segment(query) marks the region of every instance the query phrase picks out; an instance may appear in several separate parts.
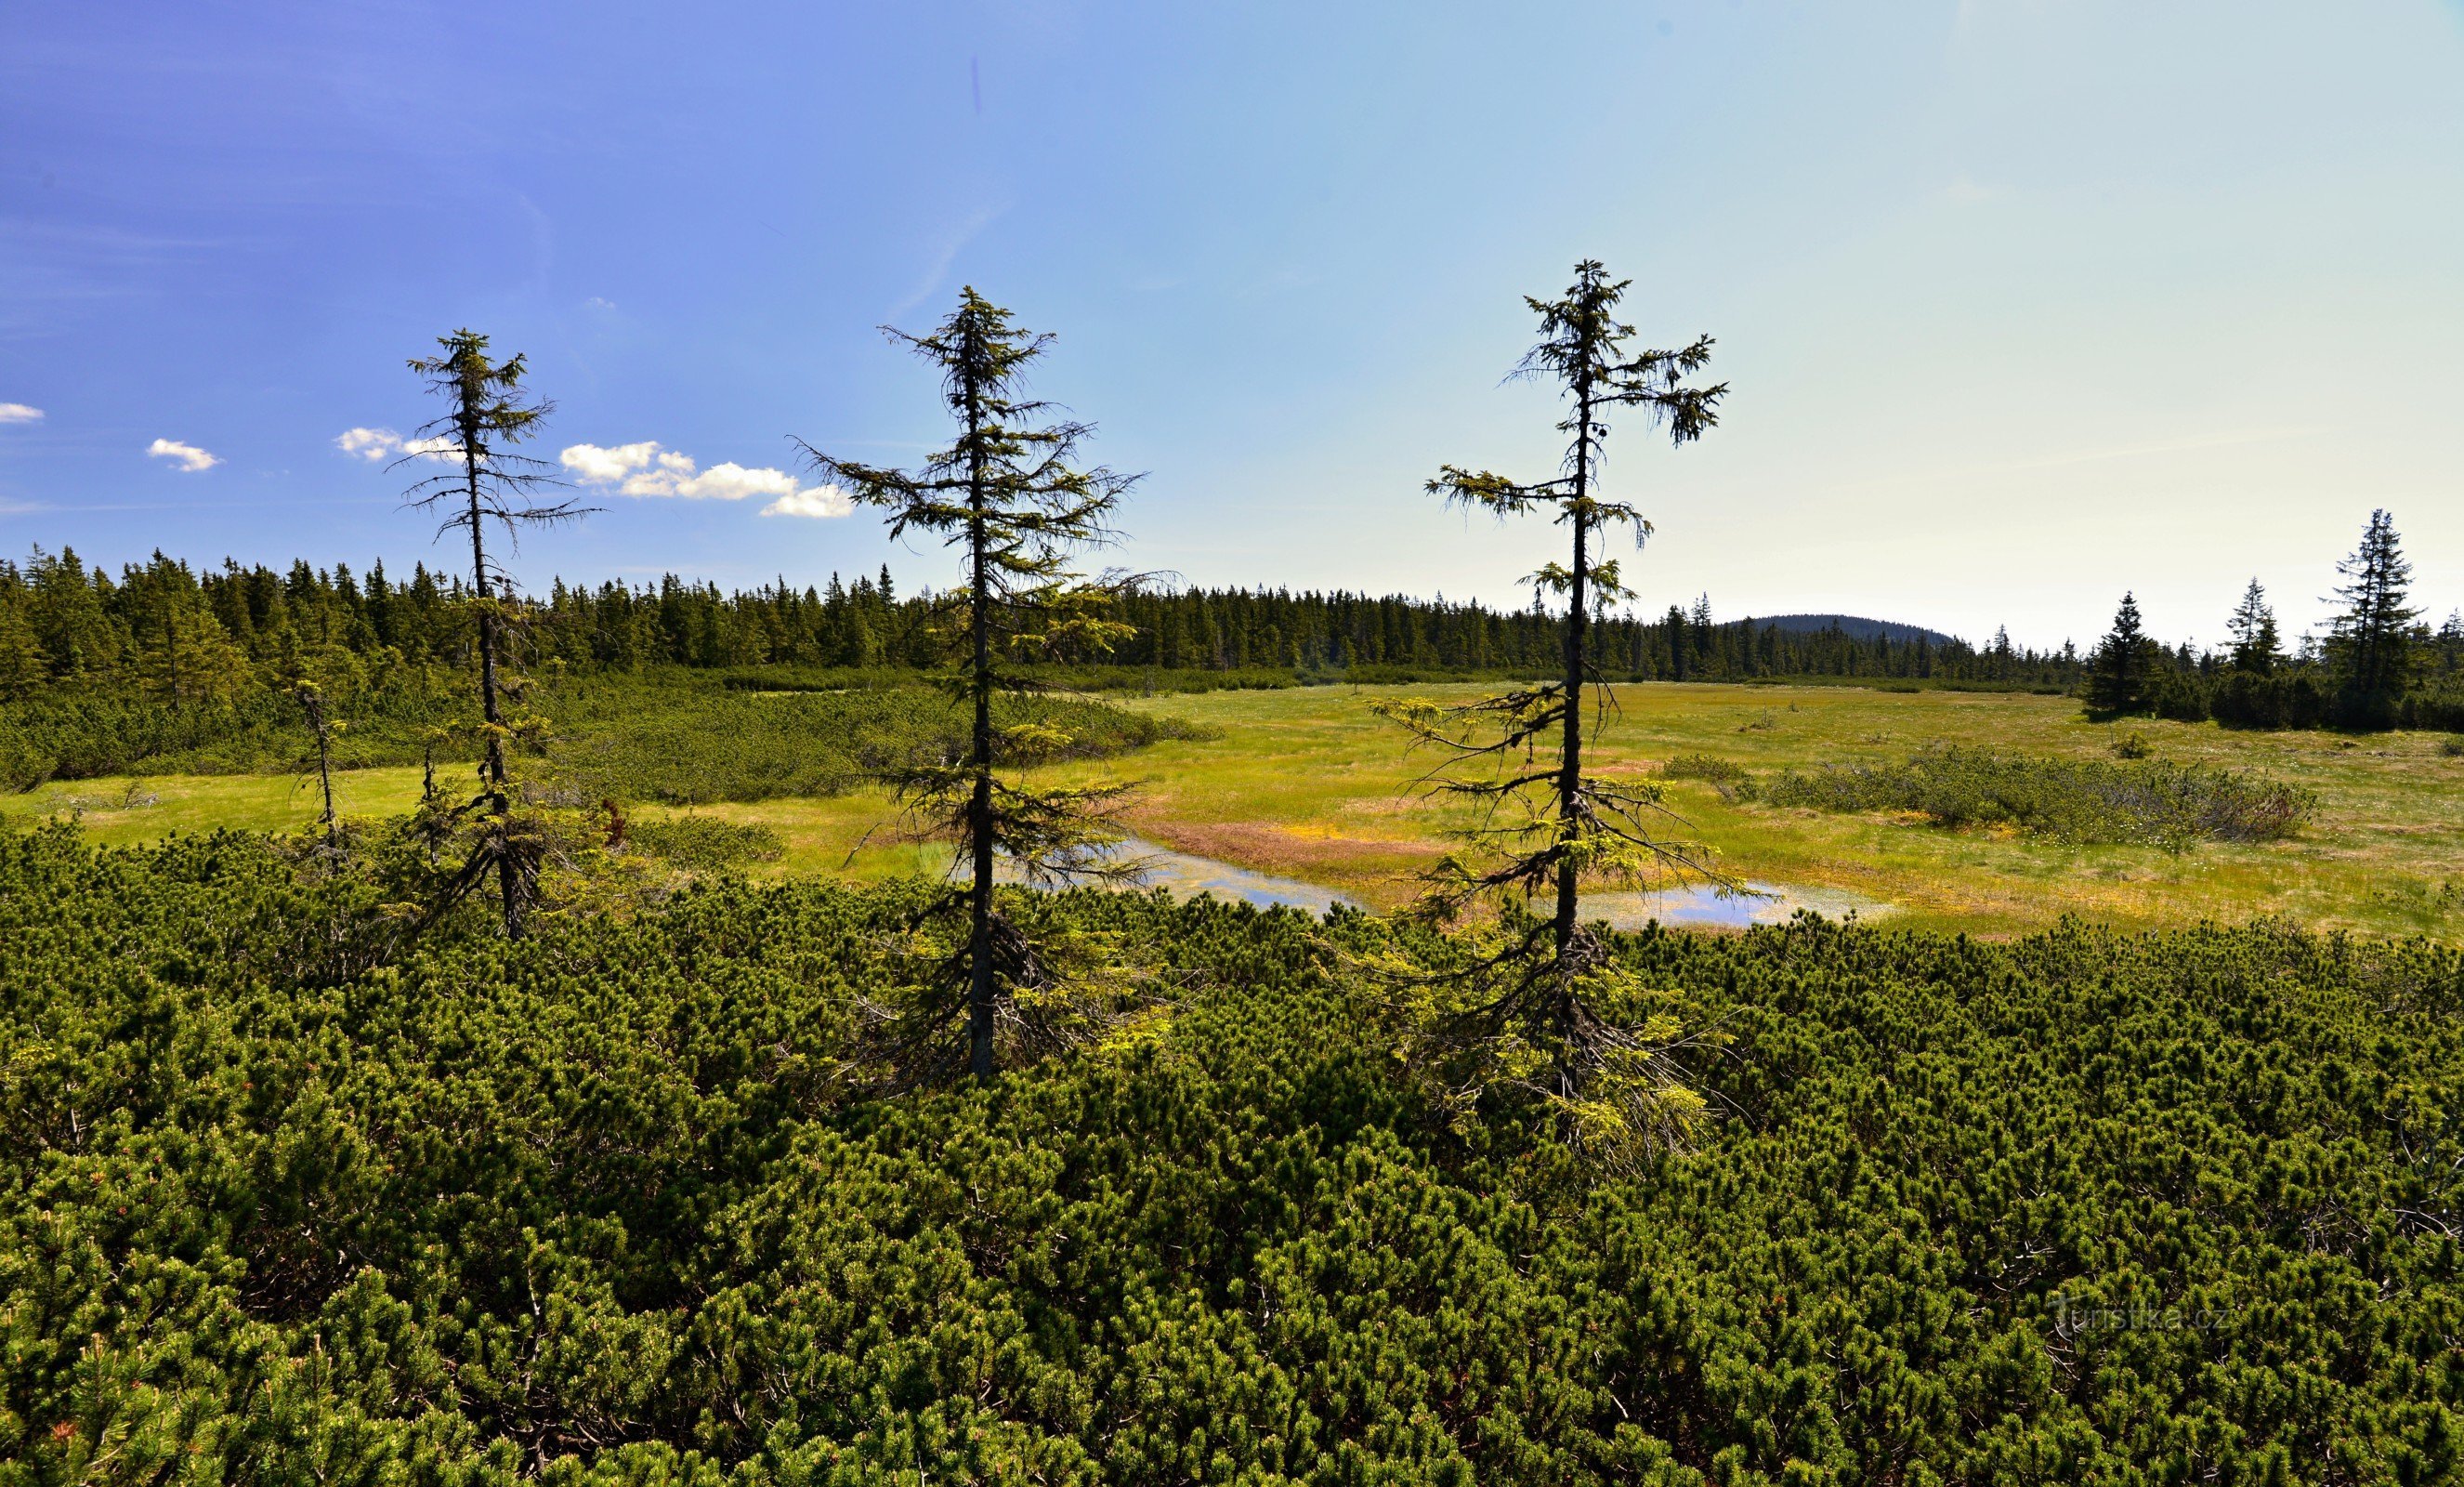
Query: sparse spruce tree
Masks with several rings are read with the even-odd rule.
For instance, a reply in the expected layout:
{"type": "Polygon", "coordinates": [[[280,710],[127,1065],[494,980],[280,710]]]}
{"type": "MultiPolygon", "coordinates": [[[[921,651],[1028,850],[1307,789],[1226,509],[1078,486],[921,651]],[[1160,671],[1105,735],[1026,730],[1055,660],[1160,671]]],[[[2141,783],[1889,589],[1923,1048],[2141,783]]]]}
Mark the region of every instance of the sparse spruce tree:
{"type": "MultiPolygon", "coordinates": [[[[1085,582],[1068,568],[1071,553],[1112,541],[1110,517],[1136,477],[1075,463],[1093,429],[1023,393],[1024,378],[1052,338],[1028,332],[969,286],[949,317],[924,336],[883,329],[940,371],[943,402],[959,428],[955,440],[912,472],[842,460],[799,440],[816,473],[888,514],[892,540],[917,530],[959,551],[964,585],[939,596],[939,631],[957,655],[943,681],[970,712],[965,757],[920,761],[893,772],[892,783],[930,832],[955,843],[965,882],[935,908],[965,919],[964,943],[939,961],[919,1007],[902,1022],[894,1056],[925,1076],[950,1072],[948,1030],[964,1016],[964,1071],[980,1079],[993,1076],[1004,1037],[1016,1054],[1031,1056],[1091,1030],[1100,996],[1079,997],[1065,949],[1035,943],[996,899],[996,863],[1005,858],[1033,884],[1124,878],[1136,868],[1113,853],[1125,834],[1112,819],[1126,786],[1030,789],[1020,771],[1068,742],[1043,724],[995,727],[995,699],[1042,691],[1032,662],[1059,651],[1105,652],[1130,633],[1113,615],[1123,586],[1085,582]]],[[[886,566],[879,580],[885,606],[893,594],[886,566]]]]}
{"type": "Polygon", "coordinates": [[[2408,604],[2411,568],[2402,550],[2388,512],[2381,508],[2372,512],[2359,548],[2338,567],[2347,581],[2333,592],[2344,609],[2333,620],[2326,654],[2335,677],[2337,720],[2350,727],[2390,727],[2397,703],[2412,677],[2412,625],[2421,612],[2408,604]]]}
{"type": "Polygon", "coordinates": [[[2258,581],[2255,576],[2228,621],[2228,632],[2232,638],[2231,664],[2234,671],[2262,676],[2273,674],[2283,661],[2277,622],[2258,581]]]}
{"type": "Polygon", "coordinates": [[[2087,684],[2087,704],[2091,712],[2114,717],[2146,712],[2161,650],[2145,633],[2134,593],[2126,592],[2118,610],[2113,626],[2092,656],[2087,684]]]}
{"type": "MultiPolygon", "coordinates": [[[[1499,1077],[1549,1100],[1577,1144],[1607,1155],[1680,1139],[1701,1106],[1664,1063],[1673,1031],[1617,970],[1603,942],[1580,921],[1579,895],[1586,885],[1639,887],[1676,875],[1731,886],[1711,867],[1705,848],[1663,836],[1648,819],[1663,810],[1656,786],[1584,772],[1584,728],[1614,703],[1595,668],[1589,633],[1599,611],[1633,595],[1606,549],[1613,528],[1627,528],[1639,547],[1652,528],[1636,506],[1602,496],[1599,478],[1611,414],[1630,411],[1665,430],[1680,447],[1713,427],[1726,385],[1687,386],[1710,360],[1709,337],[1675,350],[1628,350],[1633,329],[1615,317],[1627,284],[1587,259],[1561,299],[1526,300],[1541,322],[1541,338],[1511,375],[1554,383],[1572,407],[1558,428],[1570,440],[1558,476],[1531,482],[1447,464],[1425,489],[1450,503],[1505,517],[1546,511],[1569,530],[1569,562],[1549,564],[1530,577],[1537,593],[1563,601],[1563,652],[1557,679],[1459,706],[1406,699],[1378,707],[1441,758],[1424,783],[1474,810],[1462,846],[1430,872],[1421,912],[1448,921],[1480,905],[1500,911],[1495,934],[1427,1018],[1439,1040],[1473,1057],[1472,1088],[1499,1077]],[[1533,897],[1551,903],[1545,920],[1523,910],[1533,897]]],[[[1690,620],[1698,637],[1708,624],[1707,596],[1690,620]]]]}
{"type": "Polygon", "coordinates": [[[447,467],[413,483],[404,499],[413,509],[443,512],[436,537],[459,532],[470,544],[482,741],[481,791],[466,810],[474,817],[473,850],[446,896],[457,900],[492,874],[497,880],[502,920],[507,936],[519,938],[542,856],[539,832],[517,815],[507,762],[507,744],[515,729],[504,709],[507,632],[519,619],[512,578],[490,551],[486,537],[491,523],[500,529],[508,547],[517,547],[523,530],[579,520],[590,510],[569,499],[540,494],[559,485],[546,462],[514,453],[514,448],[534,435],[554,406],[526,392],[526,357],[492,360],[487,337],[465,328],[439,339],[441,356],[410,359],[408,365],[446,404],[447,411],[419,431],[425,447],[396,463],[433,460],[447,467]]]}

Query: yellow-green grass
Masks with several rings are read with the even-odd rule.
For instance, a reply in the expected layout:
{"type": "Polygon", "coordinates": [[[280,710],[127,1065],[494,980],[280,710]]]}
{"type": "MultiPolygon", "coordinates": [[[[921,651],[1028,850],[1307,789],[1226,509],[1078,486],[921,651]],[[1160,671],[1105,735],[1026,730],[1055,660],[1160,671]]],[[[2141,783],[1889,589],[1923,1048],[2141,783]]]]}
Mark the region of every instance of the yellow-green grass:
{"type": "MultiPolygon", "coordinates": [[[[320,813],[319,792],[314,775],[164,775],[52,782],[27,792],[0,797],[0,812],[19,816],[75,815],[96,840],[112,846],[154,842],[174,833],[200,833],[221,829],[279,832],[304,830],[317,822],[320,813]]],[[[363,819],[407,812],[418,803],[422,769],[412,766],[340,771],[334,777],[338,810],[347,818],[363,819]]]]}
{"type": "MultiPolygon", "coordinates": [[[[2116,725],[2086,722],[2074,699],[2008,694],[1893,693],[1861,689],[1644,684],[1617,688],[1620,710],[1597,731],[1596,767],[1650,781],[1670,756],[1708,753],[1759,771],[1900,759],[1935,741],[2043,757],[2105,758],[2121,736],[2142,733],[2160,758],[2261,771],[2318,791],[2318,817],[2294,840],[2255,845],[2204,844],[2178,854],[2142,847],[2077,847],[2005,832],[1947,832],[1919,823],[1729,803],[1701,781],[1667,783],[1668,832],[1708,844],[1726,870],[1760,883],[1843,892],[1896,906],[1896,922],[1996,936],[2025,931],[2072,914],[2143,928],[2277,915],[2314,927],[2464,940],[2464,760],[2442,756],[2437,736],[2244,732],[2141,720],[2116,725]]],[[[1132,700],[1129,705],[1207,725],[1212,737],[1166,742],[1128,757],[1052,772],[1055,779],[1127,778],[1144,782],[1129,824],[1161,846],[1332,887],[1383,909],[1411,896],[1411,876],[1436,859],[1453,814],[1409,790],[1430,755],[1406,756],[1398,731],[1370,716],[1373,698],[1414,692],[1446,701],[1480,696],[1478,687],[1247,691],[1132,700]]],[[[82,799],[86,826],[102,841],[128,842],[216,827],[296,829],[314,820],[314,791],[283,777],[148,777],[134,784],[159,803],[119,810],[130,781],[55,783],[0,808],[39,813],[82,799]]],[[[772,827],[787,849],[765,872],[873,878],[946,867],[947,850],[904,839],[895,808],[878,793],[701,807],[703,814],[772,827]]],[[[417,795],[418,770],[387,768],[340,776],[344,810],[360,816],[406,810],[417,795]]]]}
{"type": "MultiPolygon", "coordinates": [[[[1650,779],[1668,757],[1705,752],[1760,771],[1861,761],[1898,761],[1934,741],[2049,757],[2109,758],[2115,740],[2138,731],[2162,758],[2259,771],[2318,791],[2318,817],[2294,840],[2246,846],[2208,843],[2178,854],[2143,847],[2078,847],[2005,832],[1950,832],[1910,822],[1727,803],[1704,782],[1668,782],[1669,831],[1707,843],[1727,870],[1758,882],[1840,890],[1898,906],[1903,923],[2000,935],[2039,927],[2068,913],[2145,927],[2277,915],[2316,927],[2464,938],[2464,761],[2442,755],[2438,736],[2255,733],[2140,720],[2117,725],[2087,722],[2075,700],[2015,694],[1895,693],[1859,689],[1643,684],[1617,688],[1618,712],[1599,729],[1594,755],[1598,769],[1650,779]]],[[[1406,874],[1435,859],[1449,813],[1406,792],[1430,755],[1400,756],[1397,734],[1368,716],[1372,691],[1333,688],[1164,699],[1134,704],[1214,725],[1220,738],[1160,744],[1114,766],[1152,781],[1132,820],[1141,833],[1164,845],[1343,889],[1381,908],[1409,895],[1406,874]]],[[[1419,688],[1440,701],[1468,699],[1480,688],[1419,688]]]]}

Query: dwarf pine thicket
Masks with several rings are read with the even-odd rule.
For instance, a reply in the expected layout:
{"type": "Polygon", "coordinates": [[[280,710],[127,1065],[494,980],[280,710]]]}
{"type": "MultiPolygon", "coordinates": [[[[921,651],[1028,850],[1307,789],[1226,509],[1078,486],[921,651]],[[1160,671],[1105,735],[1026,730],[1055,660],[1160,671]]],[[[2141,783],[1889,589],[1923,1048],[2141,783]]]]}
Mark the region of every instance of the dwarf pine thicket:
{"type": "Polygon", "coordinates": [[[979,1085],[881,1099],[847,1064],[912,891],[720,885],[635,921],[543,921],[511,943],[476,917],[372,969],[339,953],[375,890],[352,874],[308,875],[263,840],[227,836],[103,853],[56,827],[0,837],[0,1453],[7,1480],[748,1482],[941,1480],[2436,1482],[2459,1469],[2458,1253],[2463,966],[2452,950],[2252,928],[2132,937],[2078,926],[2005,945],[1801,921],[1740,938],[1620,936],[1618,961],[1727,1038],[1689,1056],[1718,1126],[1696,1149],[1612,1178],[1573,1166],[1530,1100],[1455,1125],[1398,1063],[1389,988],[1359,967],[1394,956],[1440,965],[1449,943],[1391,922],[1092,892],[1019,901],[1015,911],[1105,935],[1176,990],[1172,1008],[1096,1050],[979,1085]]]}
{"type": "MultiPolygon", "coordinates": [[[[568,675],[532,681],[524,696],[546,726],[528,745],[546,750],[542,787],[571,795],[685,804],[841,793],[908,756],[960,747],[965,730],[941,697],[904,678],[855,690],[768,695],[721,685],[715,677],[671,669],[649,675],[568,675]]],[[[0,703],[0,788],[23,791],[46,781],[130,773],[235,773],[292,770],[309,746],[297,700],[270,691],[228,701],[160,705],[140,697],[97,693],[0,703]]],[[[326,694],[330,710],[350,725],[332,744],[337,767],[473,762],[477,756],[468,732],[455,726],[468,712],[468,693],[451,675],[434,669],[396,691],[326,694]]],[[[1080,697],[1002,700],[997,714],[1004,727],[1045,721],[1071,737],[1065,752],[1099,757],[1172,735],[1178,726],[1080,697]]]]}

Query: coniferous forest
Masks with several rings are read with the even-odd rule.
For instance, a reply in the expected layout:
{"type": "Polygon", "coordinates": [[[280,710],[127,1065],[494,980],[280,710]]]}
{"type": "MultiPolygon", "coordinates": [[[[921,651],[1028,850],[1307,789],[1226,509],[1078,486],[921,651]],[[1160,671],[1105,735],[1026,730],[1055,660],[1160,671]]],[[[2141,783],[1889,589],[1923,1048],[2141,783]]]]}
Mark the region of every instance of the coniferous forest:
{"type": "MultiPolygon", "coordinates": [[[[69,683],[151,692],[161,699],[229,699],[302,653],[372,669],[465,664],[473,643],[464,581],[416,563],[408,579],[370,566],[196,567],[166,556],[107,575],[66,552],[0,561],[0,692],[18,699],[69,683]]],[[[1281,685],[1331,680],[1520,674],[1545,669],[1562,649],[1562,619],[1542,606],[1508,610],[1404,596],[1153,587],[1124,592],[1113,602],[1132,634],[1109,653],[1067,658],[1090,687],[1281,685]]],[[[608,582],[591,589],[555,579],[539,596],[523,596],[523,654],[536,662],[626,673],[670,666],[715,672],[894,671],[931,666],[930,594],[901,595],[886,571],[797,588],[784,582],[735,594],[671,576],[646,587],[608,582]]],[[[1902,635],[1834,617],[1787,623],[1717,618],[1705,598],[1651,618],[1604,614],[1597,623],[1602,668],[1624,680],[1852,679],[2084,692],[2104,643],[2035,652],[1997,635],[1981,645],[1920,631],[1902,635]]],[[[2334,685],[2324,646],[2306,657],[2272,636],[2266,665],[2236,644],[2198,653],[2133,633],[2147,681],[2118,699],[2126,711],[2195,708],[2237,675],[2309,676],[2322,690],[2334,685]]],[[[2435,626],[2412,626],[2410,693],[2451,694],[2464,677],[2464,622],[2452,615],[2435,626]]]]}
{"type": "MultiPolygon", "coordinates": [[[[2323,643],[2288,647],[2255,581],[2213,652],[2159,643],[2129,597],[2094,651],[2047,653],[1833,617],[1779,625],[1639,600],[1649,490],[1602,478],[1611,446],[1647,471],[1716,437],[1731,392],[1707,335],[1650,349],[1623,282],[1589,259],[1549,299],[1519,371],[1561,397],[1557,473],[1431,465],[1430,497],[1554,534],[1529,608],[1170,585],[1108,567],[1134,481],[1098,462],[1094,427],[1023,390],[1067,369],[1061,344],[975,292],[891,348],[924,364],[946,441],[900,467],[804,447],[814,472],[961,575],[948,589],[898,593],[887,573],[725,593],[708,584],[519,587],[511,539],[594,514],[551,487],[525,453],[554,411],[524,359],[462,329],[409,364],[437,416],[403,465],[407,500],[446,536],[438,567],[198,567],[167,555],[105,575],[63,548],[0,567],[0,784],[142,772],[295,772],[323,790],[315,827],[99,847],[70,818],[0,829],[0,1483],[2441,1483],[2464,1474],[2464,962],[2450,943],[2314,933],[2288,919],[2144,933],[2077,921],[2004,942],[1805,913],[1734,934],[1610,927],[1587,891],[1757,893],[1701,845],[1649,779],[1587,754],[1617,683],[1787,680],[2058,693],[2068,713],[2365,732],[2458,725],[2464,629],[2425,624],[2391,516],[2371,518],[2323,643]],[[1419,789],[1469,813],[1399,912],[1302,911],[1141,887],[1128,825],[1142,748],[1196,732],[1119,694],[1426,680],[1484,685],[1363,701],[1357,724],[1429,764],[1419,789]],[[759,832],[635,808],[825,796],[877,789],[947,869],[872,884],[740,873],[759,832]],[[383,818],[337,810],[334,776],[374,765],[423,766],[416,809],[383,818]]],[[[2081,800],[2172,780],[2200,815],[2148,849],[2291,836],[2316,806],[2308,791],[2211,769],[2139,766],[2059,767],[1935,750],[1902,769],[1731,781],[1738,795],[1813,810],[1925,812],[1955,773],[2031,802],[2005,825],[2100,842],[2081,800]]]]}

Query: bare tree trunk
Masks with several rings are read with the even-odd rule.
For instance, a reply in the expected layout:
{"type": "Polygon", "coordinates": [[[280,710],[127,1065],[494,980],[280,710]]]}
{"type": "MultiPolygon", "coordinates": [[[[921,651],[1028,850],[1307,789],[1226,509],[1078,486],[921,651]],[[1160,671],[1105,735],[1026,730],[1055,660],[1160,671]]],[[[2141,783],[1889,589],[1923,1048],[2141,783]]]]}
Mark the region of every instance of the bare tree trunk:
{"type": "Polygon", "coordinates": [[[968,388],[970,464],[971,651],[974,710],[971,742],[971,765],[975,774],[970,808],[970,834],[974,856],[970,912],[970,974],[968,1018],[971,1074],[983,1080],[994,1075],[994,992],[991,924],[993,883],[991,683],[983,462],[980,442],[980,411],[972,379],[968,388]]]}
{"type": "MultiPolygon", "coordinates": [[[[503,721],[496,670],[497,649],[496,616],[485,561],[476,428],[466,419],[463,429],[463,448],[469,506],[468,513],[473,558],[473,586],[478,601],[478,641],[482,709],[485,727],[484,755],[487,782],[493,793],[497,831],[503,832],[509,815],[508,772],[502,742],[503,721]]],[[[520,939],[523,933],[523,891],[505,840],[497,843],[496,866],[503,925],[509,939],[520,939]]]]}
{"type": "Polygon", "coordinates": [[[485,564],[477,458],[471,435],[466,431],[464,454],[468,484],[469,521],[473,557],[473,587],[480,603],[478,613],[478,639],[483,718],[488,727],[485,747],[487,781],[501,794],[508,778],[499,732],[502,722],[496,674],[496,633],[492,594],[485,564]]]}
{"type": "MultiPolygon", "coordinates": [[[[1588,373],[1577,387],[1578,423],[1573,477],[1573,549],[1565,655],[1565,712],[1558,789],[1559,842],[1572,848],[1578,838],[1581,784],[1582,706],[1586,658],[1588,524],[1582,505],[1587,496],[1591,385],[1588,373]]],[[[1579,864],[1570,856],[1559,863],[1554,925],[1555,944],[1561,961],[1571,949],[1576,934],[1579,864]]]]}
{"type": "Polygon", "coordinates": [[[328,850],[340,851],[340,835],[331,777],[328,729],[320,699],[311,692],[303,697],[303,701],[316,741],[322,805],[322,826],[328,850]]]}

